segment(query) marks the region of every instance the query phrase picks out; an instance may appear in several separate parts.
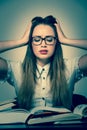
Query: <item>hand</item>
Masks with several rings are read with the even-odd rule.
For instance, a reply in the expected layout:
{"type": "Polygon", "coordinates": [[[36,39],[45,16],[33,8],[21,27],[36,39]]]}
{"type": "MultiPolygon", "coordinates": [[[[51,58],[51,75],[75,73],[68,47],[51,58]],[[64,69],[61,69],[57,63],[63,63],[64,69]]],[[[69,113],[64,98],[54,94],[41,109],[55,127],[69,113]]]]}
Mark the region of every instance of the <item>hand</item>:
{"type": "Polygon", "coordinates": [[[66,38],[66,37],[63,32],[60,25],[59,20],[57,20],[57,24],[55,24],[57,30],[58,36],[58,40],[59,38],[60,43],[63,43],[66,38]]]}
{"type": "Polygon", "coordinates": [[[22,39],[21,39],[23,43],[27,43],[29,41],[29,37],[31,26],[32,23],[30,22],[28,25],[24,34],[22,37],[22,39]]]}

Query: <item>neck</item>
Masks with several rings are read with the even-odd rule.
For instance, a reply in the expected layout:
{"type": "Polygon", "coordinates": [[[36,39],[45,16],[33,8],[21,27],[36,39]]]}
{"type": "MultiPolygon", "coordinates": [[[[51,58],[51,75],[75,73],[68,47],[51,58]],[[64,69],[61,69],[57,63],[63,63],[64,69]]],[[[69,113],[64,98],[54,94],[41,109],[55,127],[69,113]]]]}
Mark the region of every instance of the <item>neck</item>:
{"type": "Polygon", "coordinates": [[[47,60],[43,59],[45,60],[38,59],[40,60],[37,60],[37,64],[38,64],[42,67],[49,63],[51,61],[46,59],[47,60]]]}

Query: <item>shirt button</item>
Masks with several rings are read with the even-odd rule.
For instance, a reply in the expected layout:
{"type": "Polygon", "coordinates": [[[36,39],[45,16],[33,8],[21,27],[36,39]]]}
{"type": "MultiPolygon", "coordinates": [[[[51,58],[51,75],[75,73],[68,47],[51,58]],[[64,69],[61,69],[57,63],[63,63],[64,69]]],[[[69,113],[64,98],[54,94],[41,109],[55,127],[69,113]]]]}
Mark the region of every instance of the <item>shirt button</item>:
{"type": "Polygon", "coordinates": [[[44,90],[46,88],[41,88],[44,90]]]}
{"type": "Polygon", "coordinates": [[[42,96],[42,100],[45,100],[44,96],[43,98],[42,96]]]}
{"type": "Polygon", "coordinates": [[[45,77],[42,78],[45,80],[45,77]]]}
{"type": "Polygon", "coordinates": [[[45,71],[44,67],[42,70],[43,71],[45,71]]]}

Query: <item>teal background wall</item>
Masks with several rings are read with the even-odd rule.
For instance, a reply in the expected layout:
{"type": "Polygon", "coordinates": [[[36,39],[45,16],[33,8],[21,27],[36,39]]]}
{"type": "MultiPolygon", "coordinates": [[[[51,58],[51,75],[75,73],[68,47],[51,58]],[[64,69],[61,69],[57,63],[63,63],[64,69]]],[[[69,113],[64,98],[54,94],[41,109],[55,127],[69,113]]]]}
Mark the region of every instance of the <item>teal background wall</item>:
{"type": "MultiPolygon", "coordinates": [[[[54,15],[55,17],[59,19],[62,29],[66,36],[70,38],[79,39],[87,39],[87,0],[0,0],[0,40],[12,40],[21,38],[22,34],[23,35],[28,23],[33,17],[38,16],[54,15]]],[[[6,58],[6,59],[23,60],[26,51],[26,47],[22,47],[20,48],[8,51],[4,53],[0,54],[0,56],[6,58]]],[[[14,87],[13,87],[6,82],[2,84],[0,84],[0,101],[15,97],[15,94],[14,87]]],[[[75,57],[76,56],[80,56],[86,53],[87,53],[85,50],[74,48],[73,47],[61,46],[63,47],[64,57],[71,58],[75,57]]],[[[74,93],[79,93],[86,96],[87,98],[87,78],[84,78],[76,84],[74,93]]]]}

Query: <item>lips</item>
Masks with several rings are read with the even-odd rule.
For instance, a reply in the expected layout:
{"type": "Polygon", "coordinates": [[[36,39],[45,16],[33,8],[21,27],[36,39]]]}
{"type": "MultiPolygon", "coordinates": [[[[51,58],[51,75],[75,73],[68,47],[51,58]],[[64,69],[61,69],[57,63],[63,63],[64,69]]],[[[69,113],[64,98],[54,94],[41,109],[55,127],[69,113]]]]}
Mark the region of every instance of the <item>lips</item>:
{"type": "Polygon", "coordinates": [[[48,50],[40,50],[39,52],[42,54],[47,54],[48,52],[48,50]]]}

